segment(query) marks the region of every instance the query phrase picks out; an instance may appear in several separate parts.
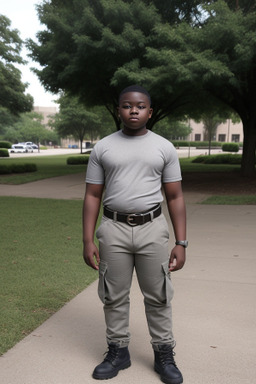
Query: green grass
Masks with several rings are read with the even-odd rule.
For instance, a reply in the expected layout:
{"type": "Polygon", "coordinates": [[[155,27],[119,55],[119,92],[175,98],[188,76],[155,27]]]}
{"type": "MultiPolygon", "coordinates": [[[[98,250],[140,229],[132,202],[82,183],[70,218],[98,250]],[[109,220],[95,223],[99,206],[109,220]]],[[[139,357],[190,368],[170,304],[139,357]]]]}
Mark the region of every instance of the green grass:
{"type": "Polygon", "coordinates": [[[241,169],[241,165],[227,164],[210,164],[196,163],[192,163],[192,160],[196,158],[197,157],[193,157],[189,158],[181,158],[179,159],[181,167],[182,172],[227,172],[238,171],[241,169]]]}
{"type": "Polygon", "coordinates": [[[230,196],[226,196],[222,195],[224,196],[212,196],[208,198],[199,204],[218,205],[256,205],[256,196],[254,195],[250,195],[230,196]]]}
{"type": "Polygon", "coordinates": [[[8,158],[0,160],[0,164],[9,164],[13,163],[16,164],[33,163],[37,165],[38,171],[30,173],[22,174],[0,175],[0,184],[16,184],[16,185],[30,182],[43,179],[48,178],[71,174],[85,172],[87,166],[83,165],[67,165],[66,162],[67,158],[71,155],[59,155],[55,156],[44,156],[40,157],[18,158],[8,158]]]}
{"type": "Polygon", "coordinates": [[[1,220],[0,225],[1,274],[0,317],[0,354],[5,352],[38,326],[97,278],[97,272],[88,267],[84,262],[82,256],[82,230],[81,225],[82,201],[23,198],[17,197],[0,197],[1,220]]]}

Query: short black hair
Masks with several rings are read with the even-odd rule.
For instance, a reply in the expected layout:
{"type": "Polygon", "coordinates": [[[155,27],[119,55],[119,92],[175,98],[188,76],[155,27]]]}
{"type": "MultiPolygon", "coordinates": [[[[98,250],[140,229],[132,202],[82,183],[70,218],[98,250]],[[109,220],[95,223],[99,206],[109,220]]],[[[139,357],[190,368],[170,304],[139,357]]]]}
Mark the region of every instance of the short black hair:
{"type": "Polygon", "coordinates": [[[119,102],[122,95],[129,92],[136,92],[144,94],[148,97],[151,106],[151,99],[150,95],[146,89],[141,86],[137,85],[132,85],[123,89],[120,93],[119,98],[119,102]]]}

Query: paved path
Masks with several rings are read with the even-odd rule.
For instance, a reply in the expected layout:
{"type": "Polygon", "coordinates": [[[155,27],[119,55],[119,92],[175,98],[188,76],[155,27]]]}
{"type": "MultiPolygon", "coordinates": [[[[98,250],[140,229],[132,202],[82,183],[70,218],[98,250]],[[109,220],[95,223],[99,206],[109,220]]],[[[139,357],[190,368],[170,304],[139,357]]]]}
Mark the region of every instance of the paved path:
{"type": "MultiPolygon", "coordinates": [[[[187,254],[187,263],[183,270],[172,274],[176,293],[173,302],[174,332],[177,341],[176,360],[183,373],[185,384],[251,384],[255,382],[256,370],[256,260],[255,256],[256,242],[255,230],[256,206],[211,206],[194,204],[203,199],[204,195],[186,194],[188,216],[188,237],[190,242],[187,254]]],[[[101,304],[97,296],[97,281],[86,289],[17,345],[0,358],[1,384],[92,384],[97,382],[90,376],[94,366],[100,362],[105,348],[105,328],[101,304]]],[[[153,371],[153,353],[151,348],[144,313],[143,302],[135,276],[131,294],[131,330],[132,338],[130,348],[132,363],[131,368],[121,372],[110,383],[127,384],[160,384],[159,376],[153,371]]],[[[73,175],[17,186],[8,186],[0,185],[0,195],[12,195],[72,199],[82,199],[84,194],[84,175],[73,175]]]]}

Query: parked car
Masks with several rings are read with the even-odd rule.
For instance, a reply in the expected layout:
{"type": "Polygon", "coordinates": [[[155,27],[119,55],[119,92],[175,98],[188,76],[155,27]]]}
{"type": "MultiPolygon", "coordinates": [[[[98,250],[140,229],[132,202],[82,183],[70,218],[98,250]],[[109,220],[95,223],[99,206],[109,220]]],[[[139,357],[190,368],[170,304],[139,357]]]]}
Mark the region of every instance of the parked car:
{"type": "Polygon", "coordinates": [[[23,144],[15,144],[13,145],[12,146],[10,150],[9,148],[9,152],[12,153],[24,153],[33,152],[33,148],[31,146],[23,144]]]}
{"type": "Polygon", "coordinates": [[[33,149],[38,149],[38,147],[35,143],[31,142],[25,142],[25,145],[31,146],[33,149]]]}

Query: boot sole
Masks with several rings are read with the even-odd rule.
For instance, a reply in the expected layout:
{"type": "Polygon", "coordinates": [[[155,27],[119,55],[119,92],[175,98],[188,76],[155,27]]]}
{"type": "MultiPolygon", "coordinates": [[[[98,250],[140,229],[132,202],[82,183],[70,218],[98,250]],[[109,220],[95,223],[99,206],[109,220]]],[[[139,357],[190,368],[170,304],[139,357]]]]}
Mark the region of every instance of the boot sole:
{"type": "Polygon", "coordinates": [[[155,367],[154,368],[155,372],[159,374],[162,382],[166,384],[182,384],[183,382],[183,378],[181,377],[182,378],[172,379],[173,380],[168,379],[163,376],[161,376],[161,374],[159,370],[155,367]]]}
{"type": "Polygon", "coordinates": [[[115,370],[109,375],[105,375],[95,374],[92,375],[94,379],[101,380],[107,380],[117,376],[120,370],[124,370],[130,367],[131,365],[131,361],[130,361],[119,367],[115,370]]]}

